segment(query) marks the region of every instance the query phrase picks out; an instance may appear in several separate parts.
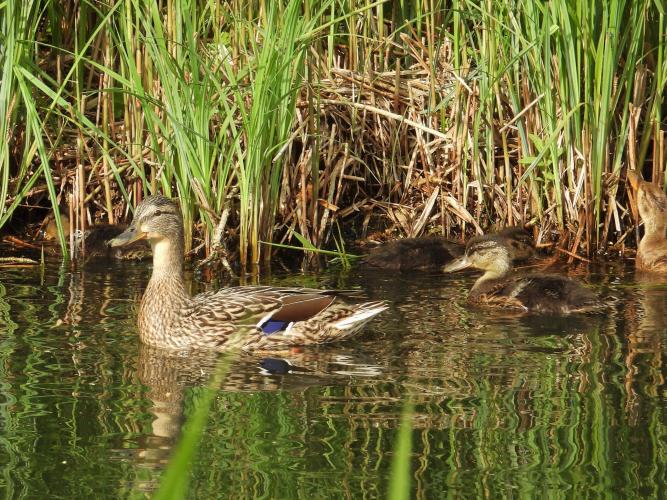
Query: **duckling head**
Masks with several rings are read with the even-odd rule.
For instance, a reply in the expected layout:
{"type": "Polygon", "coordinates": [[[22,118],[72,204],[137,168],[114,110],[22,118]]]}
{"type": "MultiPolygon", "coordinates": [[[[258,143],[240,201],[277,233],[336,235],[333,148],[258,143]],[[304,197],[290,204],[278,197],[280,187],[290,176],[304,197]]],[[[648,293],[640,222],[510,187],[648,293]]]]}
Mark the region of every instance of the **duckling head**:
{"type": "Polygon", "coordinates": [[[145,198],[137,207],[134,217],[129,227],[121,234],[107,243],[112,247],[125,246],[142,239],[147,239],[150,243],[153,251],[154,271],[162,269],[175,271],[182,268],[183,250],[183,225],[181,211],[175,202],[166,197],[158,195],[145,198]]]}
{"type": "Polygon", "coordinates": [[[484,275],[475,283],[473,289],[478,287],[480,283],[489,279],[496,279],[501,278],[511,271],[511,262],[512,258],[509,250],[500,237],[488,236],[475,237],[467,243],[465,254],[461,257],[453,261],[444,268],[444,272],[453,272],[468,268],[473,268],[485,271],[484,275]]]}

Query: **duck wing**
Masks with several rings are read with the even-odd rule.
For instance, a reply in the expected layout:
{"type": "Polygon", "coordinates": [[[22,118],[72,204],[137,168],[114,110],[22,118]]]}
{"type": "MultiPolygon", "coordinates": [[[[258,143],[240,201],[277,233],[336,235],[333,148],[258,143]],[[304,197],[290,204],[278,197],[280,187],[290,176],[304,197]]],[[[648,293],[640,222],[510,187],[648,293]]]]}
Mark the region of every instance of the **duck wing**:
{"type": "Polygon", "coordinates": [[[239,286],[198,295],[193,299],[188,321],[210,338],[210,333],[219,336],[217,343],[219,347],[239,346],[248,349],[275,347],[279,345],[299,345],[316,344],[340,340],[359,330],[368,320],[386,308],[383,303],[375,302],[352,305],[334,303],[338,293],[331,290],[303,289],[261,286],[239,286]]]}
{"type": "Polygon", "coordinates": [[[193,310],[200,316],[209,316],[212,322],[218,320],[241,325],[249,325],[258,326],[265,320],[273,318],[279,321],[303,321],[317,314],[330,305],[335,298],[335,294],[327,290],[277,288],[265,286],[240,286],[199,294],[193,298],[193,310]]]}

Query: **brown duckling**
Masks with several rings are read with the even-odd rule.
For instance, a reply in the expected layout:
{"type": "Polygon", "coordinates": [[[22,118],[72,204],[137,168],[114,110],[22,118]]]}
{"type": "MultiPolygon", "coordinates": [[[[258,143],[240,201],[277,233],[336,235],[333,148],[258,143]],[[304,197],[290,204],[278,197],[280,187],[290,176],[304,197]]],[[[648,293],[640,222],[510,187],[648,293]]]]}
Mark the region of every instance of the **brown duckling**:
{"type": "Polygon", "coordinates": [[[628,178],[636,194],[636,201],[639,214],[644,223],[645,233],[638,246],[635,264],[637,268],[644,271],[660,273],[667,273],[667,195],[659,186],[645,181],[635,172],[628,171],[628,178]]]}
{"type": "Polygon", "coordinates": [[[565,314],[590,311],[600,308],[601,304],[596,295],[577,281],[564,276],[549,274],[525,274],[513,273],[511,265],[512,257],[503,241],[496,235],[489,235],[474,238],[467,244],[465,254],[445,267],[445,271],[452,272],[471,267],[486,271],[475,283],[468,296],[468,303],[503,308],[523,312],[533,312],[547,314],[565,314]]]}
{"type": "MultiPolygon", "coordinates": [[[[401,271],[424,270],[439,270],[463,254],[466,245],[449,240],[441,236],[427,236],[416,238],[408,238],[391,241],[373,248],[364,259],[365,263],[372,267],[401,271]]],[[[492,235],[505,245],[510,255],[512,260],[527,260],[535,255],[532,238],[529,233],[520,227],[508,227],[492,235]]]]}
{"type": "MultiPolygon", "coordinates": [[[[85,246],[86,258],[112,258],[120,260],[142,260],[150,257],[150,247],[145,241],[139,241],[127,247],[121,248],[113,248],[108,245],[108,241],[120,235],[126,228],[126,226],[105,224],[100,224],[89,227],[85,231],[85,246]]],[[[56,220],[54,216],[50,215],[43,233],[43,239],[46,241],[54,241],[58,237],[56,220]]],[[[69,219],[65,214],[60,214],[61,223],[66,237],[69,237],[70,231],[70,224],[69,219]]]]}

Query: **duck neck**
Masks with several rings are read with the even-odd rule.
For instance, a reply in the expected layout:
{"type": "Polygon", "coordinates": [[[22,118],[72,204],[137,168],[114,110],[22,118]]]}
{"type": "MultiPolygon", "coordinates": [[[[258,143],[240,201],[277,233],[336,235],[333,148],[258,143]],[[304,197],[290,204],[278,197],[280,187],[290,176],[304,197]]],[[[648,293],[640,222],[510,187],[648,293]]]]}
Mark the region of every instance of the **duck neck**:
{"type": "Polygon", "coordinates": [[[485,293],[486,288],[493,282],[506,276],[511,270],[510,262],[506,260],[494,262],[493,267],[487,268],[484,273],[475,283],[471,291],[472,292],[477,295],[485,293]]]}
{"type": "Polygon", "coordinates": [[[153,271],[151,279],[161,279],[166,277],[183,279],[183,243],[175,239],[165,239],[167,238],[156,241],[151,241],[153,257],[153,271]]]}
{"type": "Polygon", "coordinates": [[[165,337],[178,319],[183,308],[188,306],[191,299],[185,287],[183,275],[183,245],[176,240],[163,239],[159,241],[151,241],[153,256],[153,271],[141,302],[138,319],[140,336],[144,342],[150,345],[164,345],[165,337]]]}
{"type": "Polygon", "coordinates": [[[175,238],[173,239],[163,239],[156,241],[151,241],[153,257],[153,270],[144,299],[150,301],[152,297],[157,297],[160,302],[164,301],[171,302],[174,306],[181,305],[183,301],[188,301],[189,295],[185,289],[183,273],[183,244],[182,239],[175,238]],[[152,294],[153,290],[157,293],[152,294]]]}

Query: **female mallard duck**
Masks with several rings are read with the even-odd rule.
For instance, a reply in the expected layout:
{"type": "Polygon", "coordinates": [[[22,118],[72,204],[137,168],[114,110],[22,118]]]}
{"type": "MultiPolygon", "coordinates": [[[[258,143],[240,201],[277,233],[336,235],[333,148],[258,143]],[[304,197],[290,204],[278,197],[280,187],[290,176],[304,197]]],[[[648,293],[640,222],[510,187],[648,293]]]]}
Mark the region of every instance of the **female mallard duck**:
{"type": "Polygon", "coordinates": [[[599,308],[600,304],[595,294],[577,281],[558,275],[532,274],[514,274],[511,269],[511,255],[503,241],[495,235],[489,235],[474,238],[467,244],[465,254],[445,267],[445,271],[451,272],[471,267],[485,271],[484,275],[478,279],[469,293],[468,303],[506,308],[526,312],[533,312],[549,314],[565,314],[590,311],[599,308]]]}
{"type": "MultiPolygon", "coordinates": [[[[364,259],[366,265],[373,267],[399,271],[428,270],[439,270],[463,254],[466,247],[460,243],[452,241],[440,236],[428,236],[426,237],[398,239],[378,246],[372,249],[364,259]]],[[[523,228],[515,227],[509,227],[497,233],[493,233],[499,243],[503,243],[508,250],[512,260],[527,260],[535,255],[532,238],[523,228]]]]}
{"type": "MultiPolygon", "coordinates": [[[[124,226],[119,226],[107,224],[99,224],[87,228],[84,233],[85,258],[112,258],[120,260],[139,260],[144,259],[150,256],[150,247],[143,241],[139,241],[126,247],[112,249],[108,244],[109,240],[121,234],[127,228],[124,226]]],[[[45,241],[54,241],[58,237],[56,221],[54,215],[49,215],[46,220],[46,227],[44,228],[42,236],[45,241]]],[[[70,231],[70,222],[68,217],[64,214],[60,214],[61,223],[66,237],[69,237],[70,231]]]]}
{"type": "Polygon", "coordinates": [[[137,206],[134,218],[128,229],[109,243],[115,248],[143,239],[149,240],[153,254],[153,272],[140,304],[138,322],[141,339],[147,344],[167,348],[211,348],[219,350],[237,347],[244,349],[266,349],[296,345],[314,345],[344,340],[358,332],[370,319],[386,309],[384,302],[369,302],[349,306],[336,300],[336,292],[308,289],[240,286],[191,296],[186,292],[183,276],[183,224],[180,210],[174,202],[164,196],[151,196],[137,206]]]}
{"type": "Polygon", "coordinates": [[[638,246],[636,261],[636,267],[641,270],[660,273],[667,273],[667,195],[659,186],[645,181],[635,172],[628,172],[628,179],[636,193],[637,207],[640,215],[644,223],[645,233],[638,246]]]}

